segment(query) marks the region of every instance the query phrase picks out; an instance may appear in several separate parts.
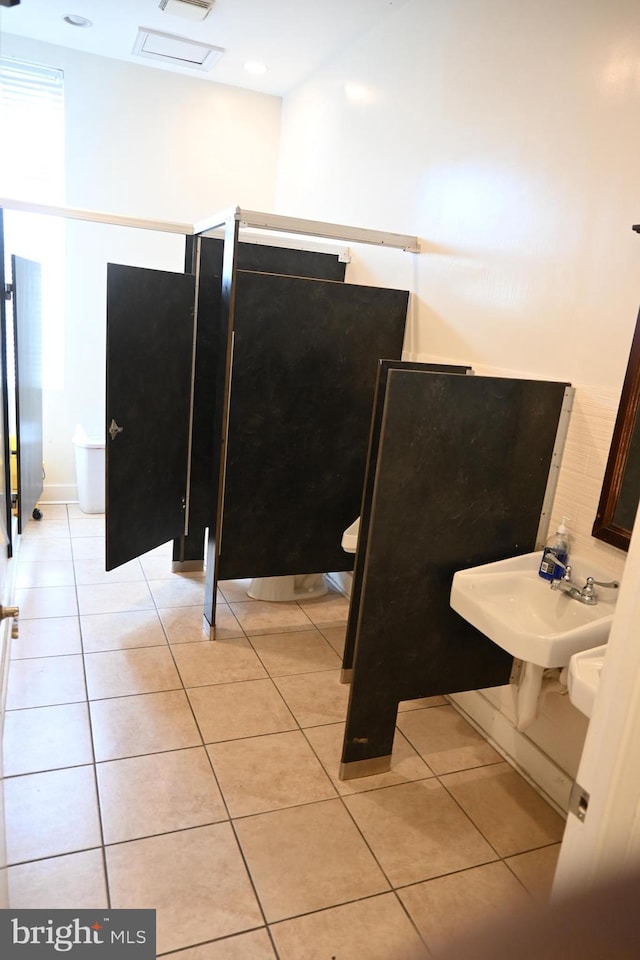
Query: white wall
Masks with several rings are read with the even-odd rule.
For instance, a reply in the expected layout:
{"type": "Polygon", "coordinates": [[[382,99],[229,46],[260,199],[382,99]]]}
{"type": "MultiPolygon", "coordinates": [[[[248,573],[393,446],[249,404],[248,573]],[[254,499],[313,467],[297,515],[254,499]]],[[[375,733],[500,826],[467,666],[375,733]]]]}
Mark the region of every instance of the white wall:
{"type": "Polygon", "coordinates": [[[0,54],[64,69],[66,132],[66,205],[154,219],[192,222],[235,203],[259,209],[272,207],[278,154],[281,104],[280,98],[71,50],[3,33],[0,54]]]}
{"type": "Polygon", "coordinates": [[[640,22],[634,0],[571,0],[516,4],[506,0],[413,0],[285,99],[277,198],[281,212],[419,234],[424,252],[416,257],[359,247],[348,273],[351,279],[408,287],[415,292],[405,350],[408,357],[470,363],[478,370],[570,380],[579,390],[554,520],[567,513],[579,549],[619,574],[623,560],[620,552],[592,540],[590,532],[640,297],[637,276],[640,239],[630,228],[640,217],[640,184],[636,175],[640,138],[636,117],[640,86],[640,22]]]}
{"type": "MultiPolygon", "coordinates": [[[[471,363],[478,372],[568,380],[578,388],[552,521],[570,516],[575,553],[615,576],[621,576],[626,555],[590,537],[640,296],[640,238],[630,227],[640,220],[640,127],[637,122],[640,93],[640,22],[636,0],[539,0],[535,3],[490,0],[412,0],[315,75],[284,101],[277,202],[282,213],[418,234],[424,251],[416,256],[359,247],[348,277],[414,291],[406,357],[471,363]]],[[[576,769],[587,725],[565,698],[550,694],[527,737],[513,736],[511,695],[507,689],[489,692],[477,711],[491,736],[508,726],[510,754],[526,768],[533,745],[565,786],[543,785],[558,800],[576,769]]]]}
{"type": "MultiPolygon", "coordinates": [[[[66,205],[143,218],[191,223],[237,203],[256,210],[273,208],[280,128],[281,99],[274,97],[83,53],[3,33],[0,54],[64,69],[65,85],[66,167],[66,205]]],[[[46,475],[44,500],[75,499],[75,467],[71,439],[76,423],[82,422],[91,433],[104,429],[105,278],[107,261],[183,271],[185,242],[179,237],[152,232],[67,221],[61,233],[64,246],[64,306],[59,320],[50,320],[56,329],[45,334],[54,345],[45,351],[44,452],[46,475]]],[[[23,248],[19,252],[39,260],[41,252],[23,248]]]]}
{"type": "Polygon", "coordinates": [[[413,0],[285,100],[277,200],[281,211],[419,234],[427,243],[416,270],[416,291],[421,305],[417,351],[579,382],[617,387],[623,372],[638,304],[637,273],[638,237],[629,229],[638,216],[640,189],[636,175],[640,138],[636,118],[640,64],[640,22],[634,0],[571,0],[516,4],[506,0],[413,0]],[[593,336],[606,325],[608,351],[599,350],[593,336]]]}

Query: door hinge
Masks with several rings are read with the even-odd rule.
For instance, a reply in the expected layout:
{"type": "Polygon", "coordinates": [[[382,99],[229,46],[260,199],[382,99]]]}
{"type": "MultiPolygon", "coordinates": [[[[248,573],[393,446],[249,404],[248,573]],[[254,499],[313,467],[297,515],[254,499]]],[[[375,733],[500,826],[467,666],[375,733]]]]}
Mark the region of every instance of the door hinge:
{"type": "Polygon", "coordinates": [[[568,808],[569,812],[574,814],[582,823],[585,820],[589,803],[590,797],[589,793],[578,783],[574,782],[570,795],[568,808]]]}
{"type": "Polygon", "coordinates": [[[8,301],[12,299],[14,288],[13,284],[9,283],[4,285],[3,298],[8,301]]]}

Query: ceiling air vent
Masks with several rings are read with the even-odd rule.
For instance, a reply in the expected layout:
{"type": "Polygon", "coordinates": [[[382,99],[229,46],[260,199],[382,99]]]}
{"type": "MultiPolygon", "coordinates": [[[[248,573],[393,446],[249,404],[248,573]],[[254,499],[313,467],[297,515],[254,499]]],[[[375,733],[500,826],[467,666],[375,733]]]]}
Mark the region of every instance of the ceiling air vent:
{"type": "Polygon", "coordinates": [[[147,28],[139,27],[137,37],[132,52],[138,56],[153,59],[157,61],[182,67],[187,67],[206,71],[210,70],[225,52],[223,48],[192,40],[188,38],[161,32],[147,28]]]}
{"type": "Polygon", "coordinates": [[[214,0],[160,0],[159,6],[160,10],[173,15],[183,17],[191,20],[200,21],[204,20],[214,5],[214,0]]]}

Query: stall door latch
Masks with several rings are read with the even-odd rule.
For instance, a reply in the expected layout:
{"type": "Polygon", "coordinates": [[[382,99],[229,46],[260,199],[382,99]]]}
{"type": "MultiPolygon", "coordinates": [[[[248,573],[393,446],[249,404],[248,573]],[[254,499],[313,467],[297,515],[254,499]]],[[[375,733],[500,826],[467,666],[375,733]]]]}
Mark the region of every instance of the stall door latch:
{"type": "Polygon", "coordinates": [[[569,812],[574,814],[580,821],[584,822],[586,816],[590,798],[589,794],[579,783],[574,782],[570,795],[568,807],[569,812]]]}
{"type": "Polygon", "coordinates": [[[115,440],[116,436],[123,431],[123,428],[118,425],[113,418],[110,425],[108,431],[112,440],[115,440]]]}

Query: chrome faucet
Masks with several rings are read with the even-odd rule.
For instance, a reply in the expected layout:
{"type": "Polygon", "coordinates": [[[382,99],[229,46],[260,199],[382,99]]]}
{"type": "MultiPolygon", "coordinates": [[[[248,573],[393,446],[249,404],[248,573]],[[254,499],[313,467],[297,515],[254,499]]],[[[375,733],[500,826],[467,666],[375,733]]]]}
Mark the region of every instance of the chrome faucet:
{"type": "Polygon", "coordinates": [[[581,599],[583,603],[594,604],[598,602],[598,595],[594,588],[596,586],[609,589],[619,589],[619,582],[615,580],[608,582],[597,581],[592,577],[587,577],[585,585],[581,591],[581,599]]]}
{"type": "Polygon", "coordinates": [[[572,598],[589,605],[594,605],[599,601],[595,586],[611,589],[616,589],[620,586],[617,580],[607,582],[597,581],[592,577],[587,577],[585,585],[580,588],[572,579],[572,573],[571,566],[564,564],[551,552],[547,555],[558,566],[564,570],[562,578],[552,580],[550,585],[552,590],[559,590],[567,594],[572,598]]]}

